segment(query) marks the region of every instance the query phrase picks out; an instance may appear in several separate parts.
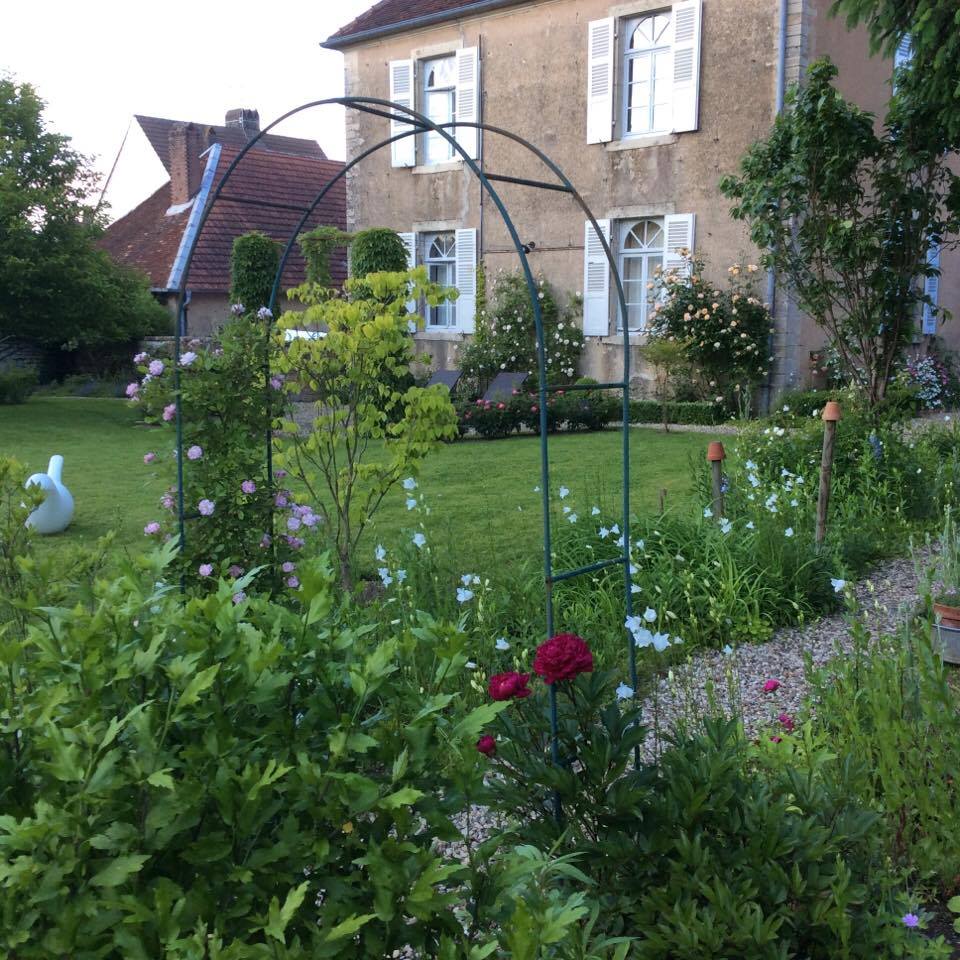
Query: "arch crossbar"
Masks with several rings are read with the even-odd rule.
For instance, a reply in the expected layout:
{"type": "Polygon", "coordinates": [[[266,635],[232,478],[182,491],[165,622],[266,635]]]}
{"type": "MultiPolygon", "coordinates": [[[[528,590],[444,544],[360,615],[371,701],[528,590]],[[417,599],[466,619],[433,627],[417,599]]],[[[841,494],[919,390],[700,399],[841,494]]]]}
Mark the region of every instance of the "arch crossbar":
{"type": "MultiPolygon", "coordinates": [[[[598,386],[622,391],[622,455],[623,459],[622,550],[618,557],[559,572],[553,570],[547,399],[550,392],[599,388],[595,385],[547,385],[542,309],[527,253],[508,210],[492,181],[568,193],[594,228],[614,279],[619,315],[626,330],[627,312],[624,290],[614,254],[588,204],[556,163],[523,137],[502,128],[482,122],[454,122],[438,124],[412,108],[378,98],[362,97],[335,97],[309,102],[285,113],[263,129],[243,147],[224,172],[203,211],[188,250],[179,288],[175,348],[175,368],[179,528],[182,547],[186,534],[183,489],[182,425],[183,414],[179,389],[181,336],[185,335],[189,298],[189,274],[193,256],[207,219],[233,173],[249,151],[276,126],[294,115],[319,107],[336,105],[406,124],[408,128],[365,149],[332,177],[303,211],[282,252],[267,307],[274,311],[283,273],[301,231],[330,190],[358,164],[397,141],[429,131],[443,137],[476,178],[500,214],[518,256],[532,305],[536,332],[539,389],[541,498],[543,513],[545,610],[547,637],[554,635],[553,584],[618,564],[623,568],[626,617],[632,616],[630,516],[629,404],[630,352],[628,341],[624,344],[621,380],[598,386]],[[535,156],[559,182],[553,183],[486,173],[454,137],[456,127],[471,128],[512,141],[535,156]]],[[[273,485],[270,385],[266,386],[267,421],[266,452],[267,482],[273,485]]],[[[550,704],[553,760],[558,763],[556,690],[550,685],[550,704]]],[[[632,635],[623,627],[628,646],[629,673],[634,691],[637,687],[636,655],[632,635]]]]}

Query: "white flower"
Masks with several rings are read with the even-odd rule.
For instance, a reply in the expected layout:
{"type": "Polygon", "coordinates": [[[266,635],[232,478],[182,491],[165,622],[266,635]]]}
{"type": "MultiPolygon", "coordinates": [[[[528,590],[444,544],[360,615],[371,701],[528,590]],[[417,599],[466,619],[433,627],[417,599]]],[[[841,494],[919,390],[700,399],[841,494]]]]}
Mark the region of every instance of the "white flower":
{"type": "Polygon", "coordinates": [[[760,485],[760,481],[756,475],[751,473],[752,474],[748,474],[748,480],[752,487],[756,488],[760,485]]]}
{"type": "Polygon", "coordinates": [[[785,404],[782,408],[783,412],[789,412],[790,408],[789,406],[785,404]]]}
{"type": "Polygon", "coordinates": [[[794,499],[793,498],[790,502],[791,507],[797,507],[798,505],[798,500],[794,499]]]}
{"type": "Polygon", "coordinates": [[[569,494],[569,489],[564,486],[561,486],[558,491],[558,495],[561,499],[565,499],[569,494]]]}
{"type": "Polygon", "coordinates": [[[637,594],[641,592],[641,587],[636,584],[631,584],[631,594],[637,594]]]}
{"type": "Polygon", "coordinates": [[[657,633],[652,635],[652,644],[657,652],[662,652],[670,646],[669,634],[663,633],[657,633]]]}
{"type": "Polygon", "coordinates": [[[784,532],[785,537],[790,538],[794,536],[794,531],[792,527],[787,527],[784,532]]]}
{"type": "Polygon", "coordinates": [[[378,544],[375,552],[375,556],[378,561],[383,561],[386,556],[386,551],[382,544],[378,544]]]}
{"type": "Polygon", "coordinates": [[[562,512],[565,514],[569,514],[570,513],[572,508],[570,506],[566,505],[565,505],[562,512]]]}
{"type": "Polygon", "coordinates": [[[746,528],[751,530],[755,529],[755,526],[753,521],[749,521],[745,524],[746,528]]]}
{"type": "Polygon", "coordinates": [[[844,589],[846,585],[846,581],[844,579],[836,578],[831,578],[831,583],[836,594],[837,593],[841,593],[844,589]]]}
{"type": "Polygon", "coordinates": [[[418,549],[423,547],[426,543],[426,539],[423,533],[417,531],[412,538],[412,542],[418,549]]]}
{"type": "Polygon", "coordinates": [[[393,580],[393,579],[389,574],[389,570],[385,567],[378,568],[378,573],[383,583],[384,587],[389,587],[393,580]]]}
{"type": "Polygon", "coordinates": [[[406,579],[407,575],[406,571],[403,569],[398,569],[396,572],[396,577],[398,582],[402,582],[406,579]]]}
{"type": "Polygon", "coordinates": [[[539,493],[541,488],[538,485],[533,488],[533,492],[539,493]]]}
{"type": "Polygon", "coordinates": [[[616,546],[622,548],[624,547],[625,543],[623,535],[621,535],[616,542],[616,546]]]}
{"type": "Polygon", "coordinates": [[[417,504],[417,500],[412,498],[408,498],[405,502],[406,503],[406,507],[408,511],[413,510],[417,504]]]}
{"type": "Polygon", "coordinates": [[[728,644],[724,646],[722,651],[725,656],[731,656],[734,652],[733,648],[728,644]]]}
{"type": "Polygon", "coordinates": [[[403,481],[402,485],[405,490],[410,491],[416,489],[418,485],[416,480],[412,477],[408,477],[403,481]]]}
{"type": "Polygon", "coordinates": [[[629,569],[631,576],[635,576],[639,571],[639,567],[635,564],[631,563],[629,569]]]}
{"type": "Polygon", "coordinates": [[[634,689],[625,683],[621,683],[616,690],[616,695],[618,700],[630,699],[634,694],[634,689]]]}
{"type": "Polygon", "coordinates": [[[657,614],[655,610],[649,607],[645,609],[643,614],[643,618],[646,622],[650,623],[655,622],[657,618],[657,614]]]}
{"type": "Polygon", "coordinates": [[[185,367],[191,365],[197,358],[197,353],[190,351],[188,351],[181,356],[180,361],[180,365],[185,367]]]}
{"type": "Polygon", "coordinates": [[[626,618],[624,624],[626,629],[631,633],[635,635],[639,630],[643,629],[640,616],[638,615],[633,615],[626,618]]]}
{"type": "Polygon", "coordinates": [[[729,534],[733,527],[733,523],[729,519],[725,518],[720,518],[720,529],[723,534],[729,534]]]}
{"type": "Polygon", "coordinates": [[[599,507],[595,506],[593,506],[591,510],[591,516],[595,516],[599,515],[601,511],[600,511],[599,507]]]}
{"type": "Polygon", "coordinates": [[[472,661],[467,661],[465,664],[465,668],[472,670],[474,670],[477,668],[477,664],[472,661]]]}
{"type": "Polygon", "coordinates": [[[641,551],[645,551],[645,541],[642,539],[638,539],[636,542],[636,548],[641,551]]]}
{"type": "Polygon", "coordinates": [[[469,601],[474,597],[474,592],[464,587],[458,587],[456,594],[458,602],[462,604],[469,601]]]}
{"type": "Polygon", "coordinates": [[[713,517],[713,512],[711,508],[707,507],[703,509],[703,516],[708,519],[713,517]]]}
{"type": "Polygon", "coordinates": [[[611,531],[606,527],[601,527],[598,534],[601,539],[606,539],[607,536],[609,536],[611,531]]]}
{"type": "Polygon", "coordinates": [[[576,523],[578,519],[577,513],[572,513],[567,517],[568,521],[572,524],[576,523]]]}
{"type": "Polygon", "coordinates": [[[757,465],[752,460],[748,459],[745,464],[745,467],[749,470],[757,470],[757,465]]]}
{"type": "Polygon", "coordinates": [[[612,525],[611,529],[611,533],[616,534],[620,534],[620,530],[619,525],[616,523],[612,525]]]}
{"type": "Polygon", "coordinates": [[[495,644],[495,649],[502,652],[510,649],[510,644],[505,638],[501,637],[502,638],[498,638],[495,644]]]}
{"type": "Polygon", "coordinates": [[[795,479],[795,483],[797,484],[801,484],[805,481],[804,480],[802,476],[797,476],[795,479]]]}
{"type": "Polygon", "coordinates": [[[649,629],[641,627],[637,630],[633,631],[633,635],[636,647],[643,648],[650,646],[653,641],[653,635],[649,629]]]}

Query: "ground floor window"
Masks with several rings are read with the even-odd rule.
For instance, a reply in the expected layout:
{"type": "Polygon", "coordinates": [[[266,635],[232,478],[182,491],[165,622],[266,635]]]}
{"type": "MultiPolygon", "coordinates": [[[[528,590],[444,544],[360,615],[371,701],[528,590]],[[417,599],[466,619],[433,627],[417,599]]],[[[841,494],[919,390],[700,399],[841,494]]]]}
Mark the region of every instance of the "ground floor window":
{"type": "MultiPolygon", "coordinates": [[[[618,264],[623,284],[627,309],[628,329],[630,333],[646,331],[656,297],[656,283],[657,271],[663,269],[665,247],[664,224],[662,218],[645,218],[637,220],[622,221],[619,228],[618,241],[618,264]]],[[[622,326],[618,321],[618,331],[622,333],[622,326]]]]}
{"type": "MultiPolygon", "coordinates": [[[[451,232],[424,234],[423,239],[424,260],[430,281],[445,287],[456,286],[456,248],[455,233],[451,232]]],[[[425,321],[428,328],[450,328],[456,326],[456,306],[452,301],[435,306],[429,304],[425,305],[425,321]]]]}

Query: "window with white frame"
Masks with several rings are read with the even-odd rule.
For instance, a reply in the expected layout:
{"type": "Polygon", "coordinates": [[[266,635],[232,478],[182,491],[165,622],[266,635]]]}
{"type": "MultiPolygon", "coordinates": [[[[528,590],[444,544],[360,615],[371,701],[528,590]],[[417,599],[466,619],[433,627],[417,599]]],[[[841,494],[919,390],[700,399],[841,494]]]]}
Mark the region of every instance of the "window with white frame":
{"type": "Polygon", "coordinates": [[[606,242],[621,278],[626,306],[627,334],[639,334],[648,328],[656,295],[656,279],[658,267],[665,272],[688,269],[689,262],[685,255],[694,249],[695,214],[689,213],[620,220],[603,219],[585,222],[584,246],[583,329],[586,336],[607,336],[612,332],[623,333],[623,323],[615,286],[612,282],[611,262],[604,247],[606,242]]]}
{"type": "MultiPolygon", "coordinates": [[[[665,246],[664,222],[662,218],[646,218],[619,222],[617,260],[625,297],[629,332],[640,332],[646,330],[656,296],[655,282],[659,271],[663,269],[665,246]]],[[[622,332],[621,320],[618,316],[617,329],[622,332]]]]}
{"type": "MultiPolygon", "coordinates": [[[[475,123],[479,121],[479,64],[478,47],[461,48],[447,55],[418,60],[414,59],[391,61],[389,65],[390,100],[402,108],[409,108],[423,114],[438,125],[454,123],[475,123]]],[[[391,144],[392,166],[397,167],[430,166],[444,163],[461,156],[444,136],[434,131],[414,135],[412,125],[403,121],[404,111],[399,109],[391,123],[391,136],[406,135],[391,144]]],[[[476,127],[457,126],[445,128],[471,159],[478,159],[480,138],[476,127]]]]}
{"type": "Polygon", "coordinates": [[[412,269],[419,265],[425,266],[430,280],[440,285],[456,287],[459,295],[455,301],[435,306],[413,300],[407,304],[408,314],[423,313],[427,333],[444,330],[470,334],[474,332],[476,307],[477,232],[474,227],[433,232],[411,232],[399,234],[407,249],[408,267],[412,269]]]}
{"type": "MultiPolygon", "coordinates": [[[[456,241],[454,232],[423,234],[422,240],[424,253],[423,262],[426,267],[430,281],[444,287],[456,286],[456,241]]],[[[451,328],[456,326],[455,303],[446,302],[438,305],[425,304],[424,318],[427,328],[451,328]]]]}
{"type": "Polygon", "coordinates": [[[673,5],[619,19],[608,17],[588,23],[587,118],[587,143],[604,143],[619,137],[625,140],[698,129],[701,10],[701,0],[681,0],[673,5]]]}

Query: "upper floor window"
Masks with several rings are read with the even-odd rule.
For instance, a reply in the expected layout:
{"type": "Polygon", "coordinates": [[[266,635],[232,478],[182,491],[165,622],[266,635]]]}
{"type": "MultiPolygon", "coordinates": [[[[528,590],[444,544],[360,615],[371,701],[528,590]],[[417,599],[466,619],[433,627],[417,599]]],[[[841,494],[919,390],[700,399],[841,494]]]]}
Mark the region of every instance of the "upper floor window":
{"type": "Polygon", "coordinates": [[[670,131],[672,118],[671,33],[672,24],[670,12],[655,14],[626,22],[623,79],[621,98],[623,110],[621,123],[624,137],[670,131]]]}
{"type": "MultiPolygon", "coordinates": [[[[459,49],[449,55],[420,60],[415,59],[391,61],[389,65],[390,99],[399,106],[415,110],[439,125],[452,123],[478,123],[480,115],[479,59],[477,47],[459,49]]],[[[393,167],[404,167],[437,165],[462,156],[442,134],[432,131],[414,136],[411,124],[403,121],[404,112],[400,110],[391,122],[391,137],[409,133],[391,144],[392,163],[393,167]]],[[[479,130],[474,126],[459,126],[446,129],[471,159],[479,158],[479,130]]]]}
{"type": "MultiPolygon", "coordinates": [[[[440,125],[452,122],[456,117],[456,57],[452,56],[423,61],[420,65],[423,81],[420,111],[436,124],[440,125]]],[[[440,163],[453,159],[455,151],[452,144],[438,133],[429,132],[423,135],[423,153],[422,162],[426,164],[440,163]]]]}
{"type": "Polygon", "coordinates": [[[587,143],[609,142],[616,136],[627,138],[696,130],[698,126],[700,51],[701,0],[681,0],[664,9],[618,20],[610,17],[588,23],[587,143]]]}

